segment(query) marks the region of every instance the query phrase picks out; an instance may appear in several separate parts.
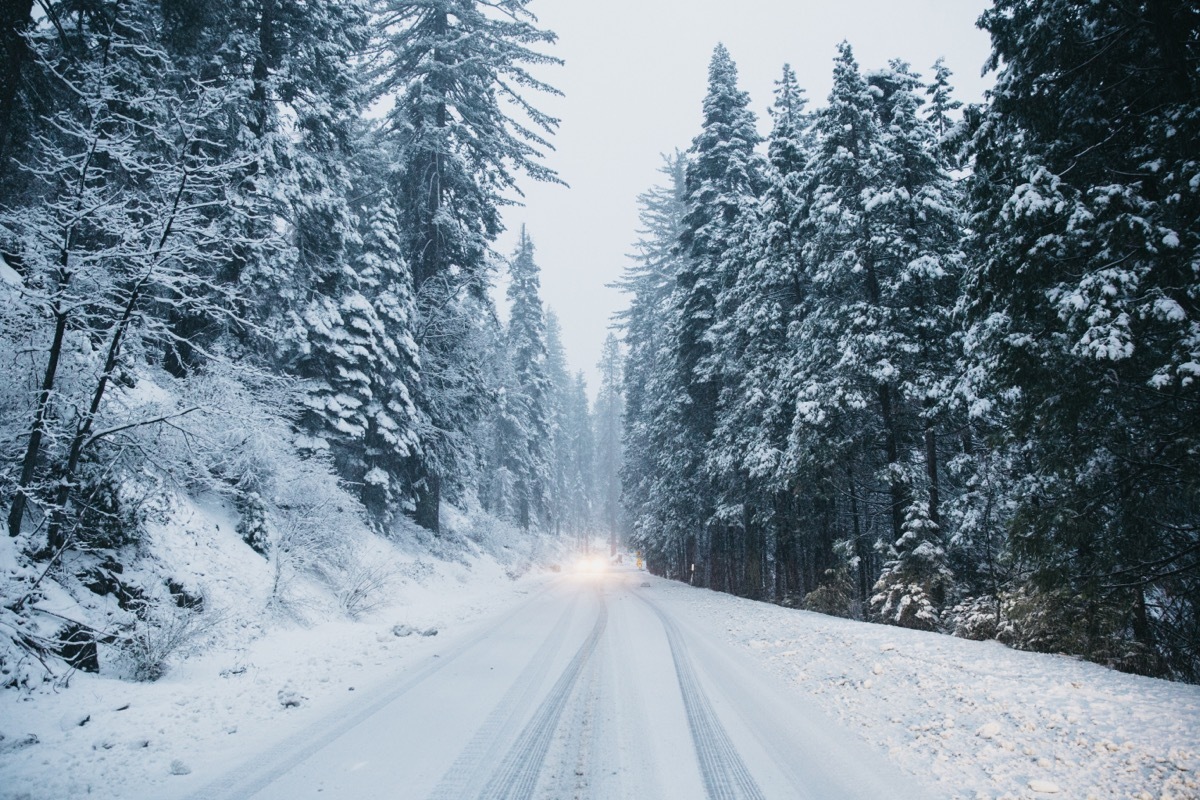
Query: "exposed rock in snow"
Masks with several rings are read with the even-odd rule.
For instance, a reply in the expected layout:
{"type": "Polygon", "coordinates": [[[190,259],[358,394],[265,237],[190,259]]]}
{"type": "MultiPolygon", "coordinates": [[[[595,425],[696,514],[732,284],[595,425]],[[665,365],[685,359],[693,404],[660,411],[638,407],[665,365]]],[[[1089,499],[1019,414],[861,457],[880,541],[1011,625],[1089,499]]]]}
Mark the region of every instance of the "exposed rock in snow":
{"type": "Polygon", "coordinates": [[[1029,788],[1034,792],[1046,794],[1057,794],[1061,792],[1060,786],[1052,782],[1044,780],[1035,780],[1029,782],[1029,788]]]}
{"type": "Polygon", "coordinates": [[[59,726],[61,730],[66,731],[86,725],[91,719],[90,713],[80,712],[70,712],[60,717],[59,726]]]}
{"type": "Polygon", "coordinates": [[[438,636],[438,629],[435,627],[420,629],[406,624],[400,623],[393,626],[391,630],[394,637],[407,637],[416,634],[425,637],[438,636]]]}
{"type": "Polygon", "coordinates": [[[34,734],[29,734],[10,738],[0,733],[0,755],[15,752],[39,743],[39,738],[34,734]]]}
{"type": "Polygon", "coordinates": [[[992,739],[1000,732],[1001,728],[1000,724],[996,722],[988,722],[979,728],[976,735],[984,739],[992,739]]]}

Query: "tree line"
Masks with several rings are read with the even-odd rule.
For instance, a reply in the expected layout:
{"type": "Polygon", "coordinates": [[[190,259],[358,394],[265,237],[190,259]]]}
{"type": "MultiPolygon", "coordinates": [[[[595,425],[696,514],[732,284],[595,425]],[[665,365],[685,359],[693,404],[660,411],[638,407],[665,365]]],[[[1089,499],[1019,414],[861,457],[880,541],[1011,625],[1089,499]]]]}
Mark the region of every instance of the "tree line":
{"type": "Polygon", "coordinates": [[[557,92],[530,71],[560,61],[543,51],[555,42],[522,0],[57,0],[15,1],[2,6],[0,96],[0,482],[9,535],[28,566],[23,587],[5,593],[6,608],[17,610],[36,594],[41,575],[70,552],[129,558],[147,515],[162,512],[171,492],[222,494],[237,509],[246,542],[265,553],[274,518],[289,510],[280,491],[300,470],[346,490],[326,503],[389,535],[405,516],[437,535],[445,502],[489,511],[524,528],[581,532],[615,519],[620,367],[615,345],[607,352],[598,406],[591,408],[582,376],[569,374],[555,323],[542,306],[531,238],[523,233],[511,260],[494,252],[505,209],[519,202],[521,180],[562,182],[543,160],[559,121],[538,110],[535,99],[557,92]],[[511,271],[509,321],[502,323],[490,290],[502,269],[511,271]]]}
{"type": "Polygon", "coordinates": [[[978,22],[992,35],[996,84],[985,103],[964,108],[953,98],[950,70],[939,60],[926,80],[901,60],[864,73],[846,42],[837,49],[828,104],[811,112],[791,68],[782,69],[764,141],[728,51],[718,45],[710,63],[701,130],[688,150],[664,158],[663,181],[640,197],[642,233],[622,284],[631,301],[619,319],[627,345],[624,493],[635,542],[660,574],[727,592],[835,614],[976,638],[996,638],[1022,648],[1079,654],[1126,671],[1200,680],[1200,159],[1200,10],[1185,2],[1071,3],[1064,0],[997,0],[978,22]]]}

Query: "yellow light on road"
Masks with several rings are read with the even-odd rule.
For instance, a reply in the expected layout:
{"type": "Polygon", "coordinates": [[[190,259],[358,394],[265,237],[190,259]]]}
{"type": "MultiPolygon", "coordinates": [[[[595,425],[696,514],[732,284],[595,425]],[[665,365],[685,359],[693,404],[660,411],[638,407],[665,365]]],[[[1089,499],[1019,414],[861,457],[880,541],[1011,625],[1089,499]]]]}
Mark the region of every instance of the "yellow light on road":
{"type": "Polygon", "coordinates": [[[576,568],[578,572],[600,572],[606,570],[608,565],[606,559],[600,556],[584,556],[577,561],[576,568]]]}

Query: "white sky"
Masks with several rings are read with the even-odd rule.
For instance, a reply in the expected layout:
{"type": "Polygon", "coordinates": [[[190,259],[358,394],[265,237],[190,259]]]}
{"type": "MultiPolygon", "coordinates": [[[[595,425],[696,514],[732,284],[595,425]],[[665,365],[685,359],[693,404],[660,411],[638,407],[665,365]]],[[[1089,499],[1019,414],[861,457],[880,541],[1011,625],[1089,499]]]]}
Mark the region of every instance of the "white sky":
{"type": "Polygon", "coordinates": [[[660,153],[687,148],[699,130],[709,59],[716,42],[724,42],[738,66],[741,87],[749,92],[763,132],[767,133],[774,85],[785,62],[791,64],[813,107],[826,105],[836,44],[849,40],[864,72],[899,57],[927,76],[936,57],[945,56],[960,101],[979,102],[992,80],[979,75],[991,49],[988,35],[974,26],[989,0],[559,0],[534,0],[530,6],[542,25],[560,36],[557,46],[546,50],[566,60],[566,66],[545,71],[545,78],[565,93],[563,98],[534,97],[535,104],[563,121],[547,161],[572,188],[522,182],[526,205],[506,211],[507,232],[498,244],[500,254],[510,254],[521,224],[526,224],[536,246],[544,301],[559,314],[570,367],[584,370],[594,398],[597,379],[595,367],[613,313],[627,303],[622,294],[605,286],[620,277],[637,233],[636,196],[659,181],[660,153]]]}

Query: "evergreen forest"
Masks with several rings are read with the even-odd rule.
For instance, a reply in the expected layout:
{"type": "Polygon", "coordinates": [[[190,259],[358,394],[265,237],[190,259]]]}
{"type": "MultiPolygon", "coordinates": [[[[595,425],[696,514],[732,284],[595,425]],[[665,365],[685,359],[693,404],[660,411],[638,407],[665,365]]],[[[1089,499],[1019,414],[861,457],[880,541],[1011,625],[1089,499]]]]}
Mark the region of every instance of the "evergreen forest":
{"type": "Polygon", "coordinates": [[[1125,671],[1200,683],[1200,8],[1187,0],[995,0],[978,22],[991,36],[994,88],[980,105],[957,102],[949,65],[859,65],[849,42],[832,51],[833,90],[818,104],[783,65],[767,118],[760,120],[725,46],[713,50],[701,125],[689,147],[664,156],[660,183],[639,197],[641,229],[619,286],[629,298],[606,337],[595,388],[570,368],[557,317],[542,299],[535,230],[521,230],[511,253],[497,245],[530,182],[563,183],[549,157],[560,121],[541,110],[562,65],[527,0],[8,0],[0,8],[0,500],[13,554],[0,564],[0,683],[17,684],[13,661],[64,656],[79,626],[48,629],[31,610],[52,582],[118,594],[151,520],[169,513],[173,496],[217,496],[237,511],[240,538],[263,557],[319,572],[328,539],[352,520],[384,538],[412,525],[432,553],[445,549],[447,514],[484,514],[515,531],[639,552],[653,572],[698,586],[824,613],[1083,657],[1125,671]]]}
{"type": "Polygon", "coordinates": [[[1130,672],[1200,680],[1200,135],[1200,9],[1188,2],[1070,2],[1066,0],[997,0],[978,23],[991,34],[996,84],[985,104],[966,107],[954,99],[951,70],[941,60],[922,75],[901,60],[864,70],[847,42],[836,50],[828,102],[812,110],[790,67],[781,68],[765,139],[729,52],[719,45],[711,57],[702,127],[687,150],[664,157],[661,183],[640,196],[642,233],[621,285],[631,299],[619,322],[627,347],[624,491],[633,537],[656,572],[700,586],[825,613],[1002,642],[1018,648],[1075,654],[1130,672]]]}

